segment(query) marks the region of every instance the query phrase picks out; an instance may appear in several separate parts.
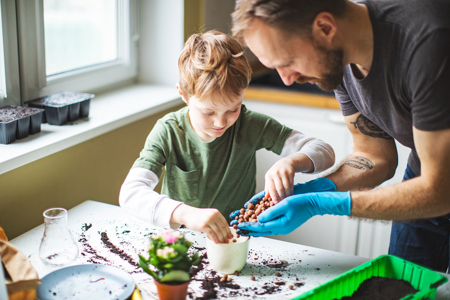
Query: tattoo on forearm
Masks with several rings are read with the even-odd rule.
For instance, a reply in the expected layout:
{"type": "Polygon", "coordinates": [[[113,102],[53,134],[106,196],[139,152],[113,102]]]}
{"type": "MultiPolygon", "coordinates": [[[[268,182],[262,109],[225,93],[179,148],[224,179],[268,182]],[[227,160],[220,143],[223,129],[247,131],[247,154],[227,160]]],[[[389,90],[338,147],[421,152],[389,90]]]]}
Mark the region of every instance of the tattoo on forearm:
{"type": "Polygon", "coordinates": [[[374,166],[374,165],[372,161],[366,158],[360,156],[356,156],[347,160],[344,164],[357,169],[364,170],[372,170],[374,166]]]}
{"type": "Polygon", "coordinates": [[[357,118],[355,122],[349,122],[352,124],[357,128],[365,135],[370,136],[375,138],[392,139],[392,137],[390,136],[384,131],[379,127],[364,116],[361,113],[357,118]]]}

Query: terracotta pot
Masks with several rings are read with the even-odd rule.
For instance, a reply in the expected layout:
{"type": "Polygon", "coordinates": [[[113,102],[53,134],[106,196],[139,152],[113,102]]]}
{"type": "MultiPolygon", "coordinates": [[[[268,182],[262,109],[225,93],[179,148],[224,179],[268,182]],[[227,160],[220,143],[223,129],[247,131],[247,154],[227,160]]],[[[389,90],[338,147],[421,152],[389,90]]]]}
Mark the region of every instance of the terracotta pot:
{"type": "Polygon", "coordinates": [[[162,300],[185,300],[187,295],[187,289],[190,282],[186,282],[178,284],[166,284],[158,282],[156,280],[154,281],[157,287],[159,299],[162,300]]]}

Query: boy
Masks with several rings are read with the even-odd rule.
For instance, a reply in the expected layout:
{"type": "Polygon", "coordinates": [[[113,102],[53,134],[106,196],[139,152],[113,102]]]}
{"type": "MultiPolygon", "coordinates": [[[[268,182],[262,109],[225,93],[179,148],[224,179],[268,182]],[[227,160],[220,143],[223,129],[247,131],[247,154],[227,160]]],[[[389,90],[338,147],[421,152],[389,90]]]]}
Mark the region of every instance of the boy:
{"type": "Polygon", "coordinates": [[[283,156],[266,174],[266,186],[276,190],[279,195],[286,196],[292,195],[294,172],[318,173],[334,165],[334,153],[332,147],[320,140],[308,137],[279,123],[270,117],[250,111],[242,104],[243,94],[250,81],[251,69],[240,45],[232,38],[215,30],[201,34],[194,34],[187,41],[179,59],[179,82],[177,89],[187,106],[160,119],[149,134],[144,148],[123,183],[119,198],[119,204],[130,213],[157,226],[175,228],[183,224],[190,229],[206,233],[208,237],[216,242],[227,242],[232,236],[226,216],[240,207],[253,196],[256,186],[256,150],[263,148],[283,156]],[[153,190],[162,174],[164,165],[166,169],[161,195],[153,190]]]}

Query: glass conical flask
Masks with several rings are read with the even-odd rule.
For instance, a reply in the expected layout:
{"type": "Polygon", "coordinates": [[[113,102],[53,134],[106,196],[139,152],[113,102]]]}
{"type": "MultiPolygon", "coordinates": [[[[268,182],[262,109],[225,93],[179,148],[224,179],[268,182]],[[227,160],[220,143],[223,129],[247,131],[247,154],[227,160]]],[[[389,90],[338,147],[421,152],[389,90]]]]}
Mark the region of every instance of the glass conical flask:
{"type": "Polygon", "coordinates": [[[43,237],[40,244],[39,253],[40,260],[45,264],[51,266],[61,266],[69,264],[76,260],[79,254],[78,246],[76,241],[68,227],[68,214],[66,209],[62,208],[50,208],[43,213],[45,225],[45,229],[43,237]]]}

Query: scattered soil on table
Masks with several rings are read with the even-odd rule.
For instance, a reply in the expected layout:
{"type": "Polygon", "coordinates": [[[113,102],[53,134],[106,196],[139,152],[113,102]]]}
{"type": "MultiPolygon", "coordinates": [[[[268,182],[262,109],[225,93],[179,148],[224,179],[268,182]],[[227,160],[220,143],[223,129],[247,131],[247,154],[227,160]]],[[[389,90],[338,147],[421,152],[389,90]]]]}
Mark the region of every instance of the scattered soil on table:
{"type": "MultiPolygon", "coordinates": [[[[201,271],[204,269],[205,265],[205,263],[203,263],[206,258],[206,252],[203,253],[199,255],[200,259],[200,263],[197,264],[192,266],[190,272],[190,277],[193,278],[201,271]]],[[[198,247],[195,247],[195,249],[199,249],[198,247]]],[[[205,249],[200,249],[202,250],[204,250],[205,249]]]]}
{"type": "Polygon", "coordinates": [[[339,299],[344,300],[355,300],[353,299],[362,300],[398,300],[406,296],[417,292],[410,283],[406,281],[401,279],[397,279],[382,277],[377,277],[375,276],[368,279],[361,283],[357,290],[354,292],[352,296],[346,296],[339,299]]]}
{"type": "MultiPolygon", "coordinates": [[[[289,273],[289,269],[285,269],[291,264],[288,262],[277,258],[271,255],[266,255],[254,250],[249,250],[249,258],[254,262],[247,266],[244,273],[228,275],[231,281],[220,281],[223,275],[212,270],[209,266],[209,261],[207,257],[206,248],[194,244],[189,251],[197,251],[201,259],[199,264],[192,267],[190,272],[191,280],[201,283],[196,290],[188,289],[188,295],[190,299],[244,298],[254,299],[261,295],[267,295],[285,292],[291,289],[300,289],[305,283],[300,281],[297,275],[289,273]],[[249,287],[242,286],[233,280],[239,276],[254,276],[257,284],[249,287]],[[282,276],[274,278],[265,276],[274,276],[277,271],[282,276]]],[[[85,233],[92,229],[93,225],[89,223],[84,223],[81,227],[81,234],[78,241],[81,243],[82,247],[81,255],[86,257],[87,262],[114,266],[124,268],[118,264],[117,258],[133,267],[132,270],[128,270],[129,273],[144,273],[134,258],[143,251],[140,249],[135,249],[125,237],[130,235],[130,230],[123,226],[116,226],[114,240],[123,241],[116,244],[110,239],[113,233],[101,231],[95,232],[91,235],[85,233]],[[101,255],[101,253],[105,253],[105,248],[115,256],[110,256],[105,254],[101,255]],[[88,241],[93,238],[97,239],[94,241],[88,241]],[[100,245],[102,249],[95,249],[100,245]]],[[[142,233],[143,236],[150,235],[152,232],[142,233]]],[[[154,280],[149,278],[150,281],[154,280]]]]}
{"type": "MultiPolygon", "coordinates": [[[[201,247],[192,247],[198,251],[201,259],[197,266],[193,266],[190,273],[192,280],[201,282],[200,288],[205,292],[200,296],[188,291],[189,298],[202,300],[207,299],[230,298],[240,297],[255,298],[261,295],[266,295],[279,293],[288,290],[297,289],[304,285],[304,282],[288,282],[279,280],[283,278],[274,279],[270,279],[263,277],[259,277],[259,282],[258,286],[248,287],[243,287],[232,280],[242,274],[237,274],[227,275],[228,280],[230,277],[232,281],[223,280],[223,275],[207,268],[209,264],[205,248],[201,247]],[[201,274],[198,273],[203,270],[201,274]]],[[[290,264],[286,260],[279,260],[272,257],[266,259],[261,256],[259,252],[250,250],[250,252],[254,258],[258,258],[258,265],[276,269],[284,272],[284,268],[290,264]]],[[[296,275],[294,280],[299,281],[296,275]]],[[[256,273],[260,276],[264,274],[256,273]]]]}
{"type": "MultiPolygon", "coordinates": [[[[190,273],[192,280],[201,281],[201,288],[205,291],[203,295],[195,298],[196,299],[217,299],[218,295],[219,289],[229,289],[240,290],[241,286],[237,284],[227,281],[221,281],[221,276],[216,272],[212,270],[207,270],[204,276],[197,276],[199,272],[206,269],[209,264],[209,262],[207,258],[207,254],[204,247],[192,247],[199,252],[204,252],[199,254],[200,257],[200,261],[198,265],[192,267],[190,273]]],[[[194,294],[188,292],[189,297],[194,300],[194,294]]],[[[237,293],[233,293],[234,296],[242,295],[243,294],[237,293]]]]}
{"type": "Polygon", "coordinates": [[[89,224],[85,223],[82,225],[82,232],[86,232],[87,231],[92,227],[92,223],[89,224]]]}
{"type": "Polygon", "coordinates": [[[266,263],[267,266],[273,268],[284,268],[288,266],[289,264],[288,262],[284,260],[280,260],[279,262],[275,262],[271,261],[266,263]]]}
{"type": "Polygon", "coordinates": [[[124,260],[128,261],[130,265],[137,267],[139,267],[139,264],[134,261],[126,252],[120,249],[112,243],[110,241],[108,236],[106,232],[101,232],[101,239],[105,246],[113,253],[117,254],[124,260]]]}
{"type": "Polygon", "coordinates": [[[102,256],[98,254],[96,250],[90,245],[86,237],[85,232],[91,228],[93,224],[89,224],[89,225],[85,223],[86,224],[83,224],[81,229],[82,231],[81,236],[78,241],[78,242],[82,244],[83,248],[83,252],[82,250],[80,255],[85,256],[88,254],[92,255],[93,257],[88,260],[88,262],[95,263],[99,263],[99,260],[110,264],[109,260],[102,256]]]}
{"type": "MultiPolygon", "coordinates": [[[[83,245],[83,251],[81,251],[81,255],[84,256],[91,255],[92,257],[87,262],[94,263],[99,263],[114,266],[113,262],[101,255],[91,246],[85,234],[92,226],[91,224],[84,223],[81,228],[82,232],[80,237],[78,241],[83,245]]],[[[126,261],[136,269],[135,273],[136,272],[141,272],[139,265],[133,260],[131,256],[127,254],[124,250],[120,249],[110,241],[108,236],[106,232],[100,232],[102,244],[108,248],[110,252],[116,254],[122,259],[126,261]]]]}

